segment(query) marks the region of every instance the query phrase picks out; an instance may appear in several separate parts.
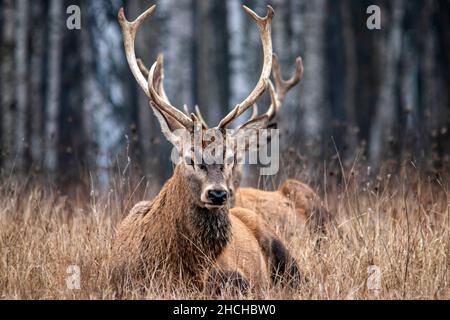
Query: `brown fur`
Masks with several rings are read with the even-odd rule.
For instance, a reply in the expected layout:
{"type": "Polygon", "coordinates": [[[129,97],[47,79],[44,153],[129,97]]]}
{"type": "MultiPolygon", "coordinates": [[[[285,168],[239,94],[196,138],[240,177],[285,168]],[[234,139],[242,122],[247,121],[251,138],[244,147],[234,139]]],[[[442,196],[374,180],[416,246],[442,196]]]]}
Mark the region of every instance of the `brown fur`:
{"type": "Polygon", "coordinates": [[[308,226],[312,231],[323,231],[327,223],[331,221],[331,216],[320,198],[308,185],[296,180],[287,180],[278,190],[273,192],[260,190],[253,188],[239,188],[236,193],[236,206],[250,209],[263,216],[270,225],[278,225],[286,228],[292,232],[303,232],[304,226],[308,226]],[[295,230],[290,227],[295,225],[295,230]]]}
{"type": "MultiPolygon", "coordinates": [[[[193,115],[185,115],[171,105],[162,89],[163,69],[163,60],[161,55],[150,70],[146,79],[140,71],[134,48],[137,30],[143,21],[156,9],[152,6],[133,22],[127,21],[122,7],[119,12],[119,22],[122,29],[127,60],[138,83],[150,99],[150,104],[161,126],[162,132],[178,151],[179,161],[174,174],[153,201],[138,204],[119,226],[111,257],[112,279],[122,287],[123,281],[127,284],[155,278],[162,279],[171,284],[182,283],[202,287],[205,280],[211,279],[208,274],[213,273],[215,278],[221,277],[234,279],[243,286],[251,285],[262,286],[269,282],[270,276],[276,281],[278,275],[298,275],[298,269],[294,260],[281,242],[253,212],[243,209],[229,209],[230,200],[233,196],[233,170],[241,156],[236,144],[246,130],[253,131],[268,127],[269,115],[252,118],[231,135],[226,132],[228,125],[253,104],[266,89],[272,63],[271,23],[274,13],[273,8],[268,5],[266,17],[260,17],[244,5],[245,10],[258,25],[263,45],[264,57],[263,69],[257,85],[250,95],[223,119],[216,128],[209,130],[193,115]],[[183,133],[176,129],[184,129],[183,133]]],[[[245,147],[250,148],[250,143],[245,147]]]]}
{"type": "MultiPolygon", "coordinates": [[[[214,210],[201,209],[193,199],[194,195],[189,189],[183,174],[183,166],[178,166],[172,178],[168,180],[154,201],[138,203],[119,226],[111,257],[112,277],[119,287],[136,282],[141,282],[151,278],[164,279],[173,284],[184,283],[202,288],[206,277],[213,267],[224,272],[236,272],[254,287],[261,287],[270,283],[271,267],[270,259],[273,254],[268,243],[279,240],[256,214],[246,209],[237,208],[229,210],[227,208],[214,210]]],[[[294,269],[298,271],[294,260],[287,254],[286,259],[291,259],[294,269]]]]}

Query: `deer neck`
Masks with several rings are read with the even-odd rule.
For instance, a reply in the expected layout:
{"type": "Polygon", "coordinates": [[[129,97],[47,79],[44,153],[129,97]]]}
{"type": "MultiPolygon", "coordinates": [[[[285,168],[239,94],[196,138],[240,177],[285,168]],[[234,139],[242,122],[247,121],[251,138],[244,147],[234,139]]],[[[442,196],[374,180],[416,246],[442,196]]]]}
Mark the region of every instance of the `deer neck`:
{"type": "Polygon", "coordinates": [[[218,257],[226,246],[231,238],[231,224],[227,208],[212,210],[201,207],[195,199],[198,195],[191,191],[183,174],[182,168],[178,166],[175,170],[174,175],[167,183],[158,197],[165,217],[161,217],[167,222],[172,224],[173,234],[175,238],[173,243],[178,247],[176,251],[182,260],[182,263],[191,268],[206,259],[210,261],[218,257]]]}

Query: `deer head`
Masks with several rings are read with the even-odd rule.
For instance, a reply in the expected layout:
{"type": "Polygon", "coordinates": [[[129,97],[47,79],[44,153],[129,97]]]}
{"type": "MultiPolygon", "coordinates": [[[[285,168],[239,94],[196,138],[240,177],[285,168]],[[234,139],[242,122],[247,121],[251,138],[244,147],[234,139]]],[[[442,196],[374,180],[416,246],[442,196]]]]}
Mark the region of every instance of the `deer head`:
{"type": "MultiPolygon", "coordinates": [[[[266,116],[268,120],[266,128],[273,125],[272,121],[274,121],[282,106],[288,92],[300,82],[302,78],[304,70],[303,62],[301,57],[296,58],[296,66],[293,75],[288,79],[284,79],[282,75],[281,69],[277,55],[273,53],[273,67],[272,74],[274,79],[275,85],[269,80],[268,85],[271,99],[271,103],[265,114],[262,116],[266,116]]],[[[233,196],[239,187],[242,179],[242,166],[237,165],[233,167],[232,180],[233,182],[231,192],[233,196]]],[[[195,106],[195,112],[196,116],[202,124],[204,128],[209,128],[198,106],[195,106]]],[[[256,103],[253,106],[253,113],[248,121],[252,121],[261,117],[258,113],[258,107],[256,103]]],[[[162,81],[159,81],[159,89],[162,95],[166,96],[162,81]]],[[[140,67],[143,73],[148,74],[148,70],[142,62],[140,62],[140,67]]],[[[185,106],[185,114],[189,114],[189,112],[185,106]]],[[[234,203],[234,199],[232,199],[232,203],[234,203]]],[[[161,77],[163,76],[161,72],[161,77]]]]}
{"type": "MultiPolygon", "coordinates": [[[[123,8],[119,12],[119,20],[122,30],[127,61],[136,80],[150,100],[150,105],[160,124],[164,135],[175,147],[179,161],[177,165],[188,183],[193,196],[193,200],[201,207],[209,209],[221,208],[227,205],[229,199],[233,197],[233,171],[240,155],[237,149],[242,132],[267,128],[270,115],[266,114],[252,118],[238,129],[233,131],[226,130],[233,121],[253,105],[271,84],[269,79],[272,67],[272,61],[273,57],[271,35],[271,24],[274,13],[272,7],[267,6],[267,16],[261,17],[244,5],[244,9],[256,23],[259,29],[263,47],[264,60],[261,75],[253,91],[227,115],[220,122],[216,127],[210,129],[194,114],[187,115],[172,105],[166,95],[163,86],[163,57],[159,56],[157,60],[148,71],[136,57],[135,50],[135,40],[137,31],[144,20],[154,12],[156,6],[152,6],[134,21],[130,22],[126,19],[123,8]]],[[[247,148],[257,144],[251,141],[246,144],[247,148]]]]}

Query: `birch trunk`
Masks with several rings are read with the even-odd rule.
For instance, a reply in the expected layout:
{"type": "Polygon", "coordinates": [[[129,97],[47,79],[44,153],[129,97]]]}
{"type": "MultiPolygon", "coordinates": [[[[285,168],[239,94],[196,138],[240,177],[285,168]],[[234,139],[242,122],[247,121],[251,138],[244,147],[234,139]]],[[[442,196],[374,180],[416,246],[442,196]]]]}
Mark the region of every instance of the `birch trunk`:
{"type": "Polygon", "coordinates": [[[58,168],[58,143],[59,139],[58,120],[60,104],[61,67],[62,43],[63,20],[64,16],[63,5],[63,1],[59,0],[51,0],[50,4],[49,23],[49,38],[48,71],[46,109],[46,122],[45,131],[46,137],[45,160],[45,167],[50,172],[55,172],[58,168]]]}
{"type": "Polygon", "coordinates": [[[305,6],[304,21],[305,19],[305,51],[304,55],[305,75],[303,81],[303,105],[301,110],[303,117],[303,127],[307,145],[312,147],[315,143],[319,142],[324,124],[322,123],[324,115],[325,91],[324,75],[325,71],[325,64],[324,60],[325,50],[324,46],[326,1],[324,0],[308,1],[305,6]]]}
{"type": "MultiPolygon", "coordinates": [[[[230,75],[230,88],[229,107],[233,107],[245,98],[251,90],[246,71],[248,67],[245,60],[247,48],[246,45],[246,39],[243,30],[245,30],[245,23],[244,19],[246,18],[241,6],[241,1],[237,0],[227,1],[227,9],[228,13],[227,18],[227,22],[229,38],[230,62],[229,61],[230,75]]],[[[241,123],[244,117],[240,117],[236,122],[236,124],[241,123]]]]}
{"type": "MultiPolygon", "coordinates": [[[[93,96],[95,85],[92,67],[93,63],[93,51],[91,45],[90,32],[92,31],[85,29],[81,29],[81,46],[82,76],[83,82],[81,85],[81,91],[83,96],[82,105],[82,115],[83,135],[86,140],[85,143],[85,153],[86,161],[94,167],[96,163],[96,156],[94,150],[94,134],[95,136],[94,127],[95,123],[94,121],[95,115],[93,96]]],[[[85,1],[81,9],[81,14],[84,19],[88,19],[88,10],[91,8],[89,3],[85,1]]]]}
{"type": "MultiPolygon", "coordinates": [[[[163,177],[163,166],[160,161],[161,149],[160,139],[156,138],[160,135],[159,126],[149,106],[148,97],[138,87],[137,102],[137,119],[138,145],[140,153],[140,162],[143,169],[153,175],[152,178],[155,184],[160,184],[163,177]]],[[[138,33],[136,44],[136,50],[148,67],[156,61],[157,54],[161,53],[159,40],[160,24],[157,17],[165,14],[166,10],[166,1],[160,2],[160,4],[154,16],[146,21],[138,33]]],[[[136,17],[148,8],[148,1],[134,1],[129,3],[129,11],[131,16],[136,17]]],[[[166,74],[167,73],[168,57],[166,56],[164,61],[166,74]]],[[[167,81],[164,82],[167,90],[167,81]]]]}
{"type": "Polygon", "coordinates": [[[161,4],[161,9],[165,17],[166,23],[162,44],[165,52],[165,77],[165,85],[172,103],[178,107],[182,107],[185,103],[190,107],[194,105],[194,100],[192,86],[194,80],[192,64],[194,63],[192,54],[193,42],[193,15],[190,0],[164,0],[161,4]]]}
{"type": "Polygon", "coordinates": [[[43,97],[42,93],[44,89],[42,84],[43,78],[44,55],[45,57],[44,44],[45,37],[44,30],[44,24],[41,20],[44,13],[42,8],[43,4],[42,1],[33,1],[32,8],[33,22],[34,20],[36,27],[31,38],[32,52],[30,68],[31,72],[30,76],[31,86],[30,90],[31,94],[31,98],[30,108],[33,118],[30,122],[30,127],[31,131],[30,136],[30,150],[32,162],[34,168],[41,169],[43,159],[43,97]]]}
{"type": "Polygon", "coordinates": [[[388,144],[393,138],[393,131],[396,118],[396,99],[395,84],[397,80],[397,76],[396,72],[400,57],[402,32],[401,26],[403,14],[404,4],[403,0],[394,1],[391,21],[389,26],[384,26],[388,32],[385,38],[380,40],[380,53],[382,56],[380,68],[381,72],[381,85],[377,102],[375,106],[376,114],[370,134],[370,163],[376,168],[380,168],[380,162],[388,150],[389,152],[388,144]]]}
{"type": "Polygon", "coordinates": [[[355,104],[356,85],[357,77],[357,49],[355,41],[354,28],[352,21],[353,18],[351,14],[351,0],[341,1],[340,7],[342,17],[345,58],[344,99],[344,106],[346,119],[345,142],[347,154],[345,158],[350,161],[354,161],[358,148],[358,129],[355,111],[356,111],[355,104]]]}
{"type": "Polygon", "coordinates": [[[26,121],[28,102],[28,78],[27,74],[28,68],[28,36],[29,2],[26,0],[17,0],[16,20],[15,35],[16,39],[15,58],[16,64],[15,73],[16,99],[15,140],[15,166],[18,171],[23,171],[25,168],[25,150],[27,146],[26,135],[26,121]]]}
{"type": "Polygon", "coordinates": [[[202,110],[207,122],[213,125],[217,124],[220,120],[220,113],[221,107],[219,103],[218,82],[214,71],[215,61],[214,47],[215,39],[218,35],[214,33],[212,21],[212,16],[213,2],[209,1],[200,1],[196,0],[194,3],[193,13],[194,27],[194,39],[195,43],[193,60],[195,77],[194,75],[194,85],[195,103],[199,105],[202,110]]]}

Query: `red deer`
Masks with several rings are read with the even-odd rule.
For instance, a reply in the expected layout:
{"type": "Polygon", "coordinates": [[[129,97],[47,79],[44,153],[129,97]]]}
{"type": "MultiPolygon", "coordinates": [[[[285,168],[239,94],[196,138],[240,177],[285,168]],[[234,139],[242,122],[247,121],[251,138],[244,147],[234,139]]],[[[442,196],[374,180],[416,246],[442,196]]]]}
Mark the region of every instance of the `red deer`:
{"type": "MultiPolygon", "coordinates": [[[[252,188],[240,188],[242,177],[242,168],[239,164],[233,167],[233,186],[230,192],[232,195],[231,203],[236,206],[249,209],[261,215],[272,225],[276,225],[279,227],[290,226],[299,227],[308,226],[313,233],[317,231],[324,232],[326,224],[330,222],[332,217],[321,199],[313,189],[300,181],[291,179],[284,182],[278,190],[273,192],[252,188]]],[[[304,68],[301,57],[297,57],[295,71],[292,77],[287,80],[283,79],[279,62],[277,57],[274,53],[273,58],[273,71],[272,69],[275,87],[269,79],[269,90],[272,102],[266,113],[270,124],[278,113],[288,92],[300,82],[303,75],[304,68]]],[[[168,101],[163,85],[163,69],[157,80],[157,87],[160,93],[168,101]]],[[[196,112],[197,118],[201,121],[204,128],[209,128],[201,113],[197,105],[196,112]]],[[[139,66],[142,73],[148,76],[148,70],[143,63],[139,60],[139,66]]],[[[249,121],[258,118],[258,109],[255,103],[253,113],[249,121]]],[[[184,113],[189,114],[187,108],[184,113]]]]}
{"type": "MultiPolygon", "coordinates": [[[[136,80],[149,98],[151,107],[161,126],[163,134],[178,150],[180,160],[175,169],[172,177],[168,180],[154,199],[137,204],[119,226],[111,254],[112,279],[120,287],[136,283],[146,284],[151,279],[164,279],[168,285],[179,284],[193,285],[201,289],[209,281],[225,283],[229,281],[241,288],[260,287],[275,282],[298,284],[300,277],[298,267],[295,260],[277,236],[270,229],[262,218],[252,211],[242,208],[229,209],[229,203],[233,168],[236,163],[235,136],[226,134],[222,143],[223,155],[220,162],[206,152],[202,153],[202,161],[198,162],[196,150],[183,147],[191,144],[197,132],[206,132],[195,115],[188,116],[173,106],[158,88],[162,85],[162,56],[154,63],[146,78],[139,68],[135,52],[135,36],[142,22],[155,10],[153,6],[132,22],[126,20],[123,8],[119,13],[119,21],[122,28],[127,61],[136,80]],[[181,136],[174,134],[177,129],[183,129],[189,134],[181,136]]],[[[250,108],[266,89],[272,65],[271,21],[275,12],[269,5],[267,15],[263,18],[244,6],[245,10],[258,25],[263,46],[264,58],[262,73],[255,88],[246,99],[235,107],[212,131],[222,134],[233,120],[250,108]]],[[[257,129],[267,126],[268,117],[264,115],[244,124],[240,130],[257,129]]],[[[206,150],[208,143],[202,143],[202,151],[206,150]]]]}

